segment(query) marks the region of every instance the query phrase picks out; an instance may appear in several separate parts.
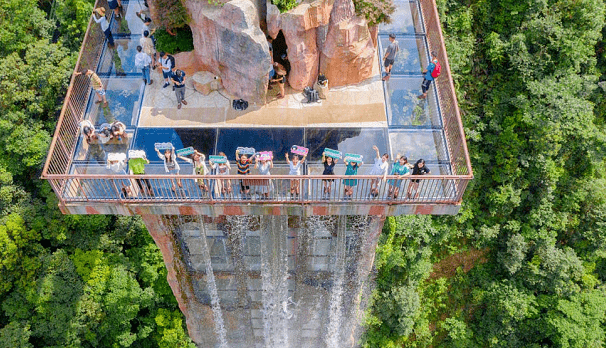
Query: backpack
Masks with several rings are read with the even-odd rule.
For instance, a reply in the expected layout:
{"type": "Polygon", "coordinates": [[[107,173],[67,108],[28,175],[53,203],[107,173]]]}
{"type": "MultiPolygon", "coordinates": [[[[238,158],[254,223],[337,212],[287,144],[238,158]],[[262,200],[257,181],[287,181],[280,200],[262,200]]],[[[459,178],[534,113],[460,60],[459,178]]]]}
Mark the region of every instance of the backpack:
{"type": "Polygon", "coordinates": [[[171,63],[171,69],[175,67],[176,66],[175,63],[175,58],[171,55],[167,55],[167,57],[171,63]]]}
{"type": "Polygon", "coordinates": [[[248,107],[248,102],[242,99],[238,99],[240,100],[233,100],[232,105],[235,110],[237,110],[242,111],[247,109],[248,107]]]}
{"type": "Polygon", "coordinates": [[[313,102],[317,102],[319,99],[318,91],[309,87],[305,87],[304,89],[304,93],[307,99],[308,104],[309,103],[313,102]]]}
{"type": "Polygon", "coordinates": [[[439,77],[441,73],[441,66],[439,62],[439,61],[436,60],[435,65],[435,67],[431,74],[432,77],[435,78],[439,77]]]}

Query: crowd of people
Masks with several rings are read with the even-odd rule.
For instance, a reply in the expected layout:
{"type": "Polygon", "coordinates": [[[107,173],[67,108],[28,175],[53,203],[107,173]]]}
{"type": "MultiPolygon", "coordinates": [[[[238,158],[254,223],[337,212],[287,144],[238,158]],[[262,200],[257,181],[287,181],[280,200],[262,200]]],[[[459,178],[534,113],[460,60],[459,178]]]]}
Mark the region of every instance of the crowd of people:
{"type": "MultiPolygon", "coordinates": [[[[154,34],[156,30],[148,11],[147,7],[135,13],[139,17],[143,23],[143,27],[139,44],[136,48],[137,52],[134,59],[135,68],[142,72],[142,78],[145,84],[150,85],[154,82],[151,76],[151,71],[159,67],[164,80],[163,89],[172,85],[176,96],[177,105],[177,109],[181,109],[182,105],[187,105],[185,98],[185,81],[186,73],[182,70],[177,68],[174,57],[166,52],[158,52],[156,51],[154,34]]],[[[106,9],[103,7],[99,7],[94,10],[92,15],[95,22],[99,24],[106,38],[106,41],[109,48],[114,48],[115,44],[111,30],[110,24],[111,18],[106,17],[106,9]]],[[[92,87],[96,93],[98,98],[97,103],[103,103],[104,108],[108,106],[108,102],[105,95],[105,88],[102,81],[94,71],[89,69],[82,69],[75,75],[84,75],[90,78],[92,87]]],[[[123,17],[121,0],[110,0],[108,3],[110,10],[113,10],[115,19],[119,19],[123,17]]],[[[116,75],[125,75],[124,73],[120,74],[116,75]]]]}
{"type": "MultiPolygon", "coordinates": [[[[83,121],[80,126],[83,137],[88,146],[89,156],[116,174],[146,175],[146,166],[151,163],[143,150],[128,151],[131,158],[127,158],[126,152],[106,152],[106,147],[115,143],[122,144],[129,143],[125,125],[119,121],[102,125],[98,130],[88,121],[83,121]]],[[[423,175],[431,173],[421,158],[413,165],[407,162],[407,158],[398,154],[390,170],[389,155],[385,153],[381,155],[377,146],[372,146],[376,154],[373,166],[367,174],[374,176],[361,190],[368,191],[368,198],[379,198],[381,182],[385,183],[386,199],[397,199],[405,181],[408,185],[406,198],[412,199],[418,196],[419,179],[403,180],[408,175],[423,175]],[[397,177],[387,180],[388,174],[397,177]]],[[[205,154],[193,149],[186,155],[182,155],[171,146],[170,148],[155,148],[156,154],[162,165],[171,189],[175,193],[183,191],[183,180],[179,178],[178,174],[205,176],[213,174],[219,176],[232,174],[232,166],[225,153],[219,152],[218,156],[212,156],[207,160],[205,154]],[[190,165],[192,170],[184,173],[178,159],[190,165]]],[[[274,168],[273,153],[269,152],[243,153],[236,149],[235,158],[235,172],[239,175],[246,176],[252,174],[270,176],[270,171],[274,168]]],[[[233,192],[232,178],[210,180],[203,178],[198,178],[192,181],[202,194],[216,198],[232,197],[233,192]]],[[[269,179],[255,179],[238,179],[239,192],[241,199],[250,199],[254,196],[250,187],[254,186],[260,200],[267,199],[275,192],[273,180],[269,179]]],[[[344,157],[346,179],[342,181],[344,199],[351,199],[358,185],[358,179],[354,178],[363,164],[361,160],[344,157]]],[[[131,180],[119,180],[120,188],[125,196],[134,197],[139,195],[154,196],[153,184],[149,179],[139,178],[131,180]]],[[[289,169],[288,175],[301,176],[306,162],[306,156],[286,152],[284,156],[289,169]]],[[[322,153],[323,175],[328,176],[335,175],[335,168],[340,160],[330,154],[322,153]]],[[[322,199],[329,200],[335,185],[335,179],[322,178],[322,199]]],[[[301,194],[301,179],[291,179],[288,190],[290,199],[297,200],[301,194]]],[[[189,185],[189,189],[195,186],[189,185]]]]}

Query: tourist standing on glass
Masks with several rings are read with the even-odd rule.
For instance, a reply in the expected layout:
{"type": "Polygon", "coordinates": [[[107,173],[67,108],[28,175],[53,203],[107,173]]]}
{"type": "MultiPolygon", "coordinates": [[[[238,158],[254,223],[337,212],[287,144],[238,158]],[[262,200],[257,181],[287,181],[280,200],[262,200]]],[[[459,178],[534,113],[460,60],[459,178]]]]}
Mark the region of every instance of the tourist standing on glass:
{"type": "Polygon", "coordinates": [[[121,0],[108,0],[108,7],[112,10],[114,11],[115,18],[120,18],[120,8],[122,8],[122,5],[121,0]]]}
{"type": "MultiPolygon", "coordinates": [[[[130,158],[128,162],[129,173],[132,175],[145,175],[145,165],[149,163],[149,159],[142,157],[135,158],[130,158]]],[[[144,196],[148,196],[150,197],[154,196],[152,186],[150,180],[146,178],[136,178],[135,182],[143,193],[144,196]]]]}
{"type": "MultiPolygon", "coordinates": [[[[166,149],[163,155],[157,148],[156,150],[159,158],[163,160],[164,162],[165,171],[170,174],[175,175],[179,175],[180,167],[176,160],[175,156],[174,149],[166,149]]],[[[182,189],[182,184],[180,178],[177,178],[176,181],[178,186],[182,189]]],[[[171,180],[172,186],[172,192],[176,192],[175,184],[171,180]]]]}
{"type": "MultiPolygon", "coordinates": [[[[204,176],[209,174],[209,170],[205,163],[205,155],[195,150],[194,153],[187,157],[183,156],[176,156],[179,158],[193,165],[193,170],[192,175],[200,175],[204,176]]],[[[208,186],[204,179],[198,178],[196,181],[200,189],[204,192],[208,192],[208,186]]]]}
{"type": "Polygon", "coordinates": [[[410,171],[408,163],[406,156],[401,156],[398,154],[392,168],[392,170],[390,175],[394,175],[398,176],[398,179],[388,179],[389,188],[388,195],[388,199],[396,199],[398,196],[402,182],[402,178],[405,176],[410,175],[410,171]]]}
{"type": "Polygon", "coordinates": [[[434,73],[434,71],[439,64],[436,51],[432,51],[431,54],[432,59],[430,63],[425,70],[421,71],[424,75],[424,79],[421,86],[422,88],[422,94],[417,97],[420,99],[426,99],[428,90],[429,90],[431,83],[434,79],[438,77],[440,72],[439,69],[434,73]]]}
{"type": "MultiPolygon", "coordinates": [[[[389,166],[389,155],[386,153],[381,156],[378,148],[376,145],[372,148],[376,151],[376,156],[374,162],[374,164],[369,174],[370,175],[382,176],[382,181],[385,180],[388,172],[389,166]]],[[[379,193],[379,183],[381,178],[371,179],[370,188],[370,195],[376,198],[379,193]]]]}
{"type": "Polygon", "coordinates": [[[105,94],[106,94],[102,81],[96,73],[89,69],[83,69],[80,71],[75,73],[76,76],[80,75],[84,75],[90,79],[92,87],[95,91],[97,95],[98,99],[95,103],[98,104],[103,102],[103,106],[107,108],[108,104],[105,94]]]}
{"type": "MultiPolygon", "coordinates": [[[[425,162],[423,159],[419,159],[415,164],[412,170],[412,174],[413,176],[430,174],[430,171],[425,164],[425,162]]],[[[407,193],[407,198],[411,199],[419,197],[419,179],[412,179],[409,187],[407,193]],[[415,191],[413,196],[412,192],[413,189],[415,191]]]]}
{"type": "MultiPolygon", "coordinates": [[[[350,176],[357,175],[358,168],[363,165],[363,162],[350,162],[345,159],[344,162],[347,165],[345,175],[350,176]]],[[[357,186],[357,179],[344,179],[345,191],[345,199],[351,199],[353,192],[353,187],[357,186]]]]}
{"type": "MultiPolygon", "coordinates": [[[[238,175],[250,175],[250,166],[254,157],[254,155],[250,158],[246,155],[239,155],[239,151],[237,149],[236,151],[237,171],[238,175]]],[[[240,183],[241,191],[240,191],[243,196],[242,198],[246,198],[250,191],[250,187],[248,184],[248,180],[242,179],[240,183]]]]}
{"type": "Polygon", "coordinates": [[[136,49],[138,53],[136,54],[135,59],[135,67],[142,70],[143,76],[143,80],[146,84],[150,85],[154,82],[150,78],[150,69],[152,62],[151,57],[143,51],[142,46],[138,45],[136,49]]]}
{"type": "MultiPolygon", "coordinates": [[[[255,168],[258,168],[259,172],[259,175],[270,175],[270,169],[273,168],[273,160],[261,160],[257,157],[255,157],[255,168]]],[[[268,180],[262,180],[259,186],[260,186],[261,190],[261,194],[263,195],[264,199],[269,199],[269,194],[271,187],[271,182],[268,178],[268,180]]]]}
{"type": "MultiPolygon", "coordinates": [[[[334,167],[338,160],[327,156],[323,152],[322,157],[322,161],[324,166],[324,170],[322,175],[334,175],[334,167]]],[[[334,179],[323,179],[323,199],[329,199],[330,197],[332,183],[334,182],[334,179]]]]}
{"type": "MultiPolygon", "coordinates": [[[[215,196],[219,199],[221,195],[230,194],[232,190],[231,187],[231,183],[229,179],[223,179],[219,180],[215,180],[215,187],[214,185],[215,196]]],[[[209,162],[211,169],[215,170],[216,175],[230,175],[230,164],[228,160],[225,161],[225,163],[215,163],[211,160],[209,162]]],[[[219,152],[219,156],[226,157],[225,153],[219,152]]]]}
{"type": "Polygon", "coordinates": [[[114,42],[109,23],[105,16],[105,11],[106,11],[104,7],[100,7],[96,9],[95,9],[92,14],[93,18],[96,23],[100,24],[102,30],[107,40],[108,46],[110,48],[114,47],[114,42]],[[97,19],[97,18],[95,14],[97,14],[101,17],[97,19]]]}
{"type": "MultiPolygon", "coordinates": [[[[299,158],[297,155],[293,155],[291,163],[288,153],[285,154],[287,163],[288,163],[290,168],[289,175],[294,175],[298,176],[301,175],[301,169],[302,165],[305,160],[306,156],[303,156],[299,162],[299,158]]],[[[299,179],[295,180],[290,180],[290,191],[291,199],[294,195],[298,199],[300,192],[300,180],[299,179]]]]}
{"type": "Polygon", "coordinates": [[[157,59],[155,46],[151,37],[149,31],[145,30],[143,33],[143,35],[139,40],[139,44],[142,48],[143,52],[145,53],[152,58],[152,69],[155,69],[157,64],[156,59],[157,59]]]}
{"type": "Polygon", "coordinates": [[[182,104],[187,105],[187,103],[184,98],[185,94],[185,73],[181,70],[174,68],[172,74],[171,79],[174,85],[175,92],[178,105],[177,108],[180,109],[182,104]]]}
{"type": "Polygon", "coordinates": [[[397,39],[395,41],[396,35],[392,33],[389,35],[389,39],[390,43],[385,52],[384,59],[384,67],[386,73],[382,80],[385,81],[389,79],[396,55],[399,50],[399,45],[397,39]]]}

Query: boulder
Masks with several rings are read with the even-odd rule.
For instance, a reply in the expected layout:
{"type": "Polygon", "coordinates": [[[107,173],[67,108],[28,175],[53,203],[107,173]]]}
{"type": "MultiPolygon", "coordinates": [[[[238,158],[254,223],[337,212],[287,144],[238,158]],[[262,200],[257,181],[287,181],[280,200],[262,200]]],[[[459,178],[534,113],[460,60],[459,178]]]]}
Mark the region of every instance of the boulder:
{"type": "Polygon", "coordinates": [[[331,86],[339,86],[358,83],[372,76],[373,65],[376,52],[376,45],[373,41],[365,19],[356,16],[352,0],[307,0],[288,12],[280,13],[277,7],[267,1],[267,20],[268,34],[275,38],[282,29],[288,48],[288,55],[291,66],[288,81],[292,88],[301,90],[305,87],[313,85],[319,72],[325,74],[329,80],[331,86]]]}
{"type": "Polygon", "coordinates": [[[181,52],[174,55],[175,60],[175,64],[178,69],[183,70],[186,74],[186,76],[192,76],[196,72],[201,70],[201,66],[200,62],[196,58],[194,50],[188,52],[181,52]]]}
{"type": "Polygon", "coordinates": [[[333,0],[314,0],[304,2],[295,8],[285,13],[280,13],[278,8],[269,1],[267,3],[267,16],[268,34],[274,39],[282,29],[288,48],[288,56],[291,68],[288,78],[289,85],[294,89],[301,90],[308,86],[312,86],[318,74],[319,58],[318,39],[318,30],[328,26],[333,0]]]}
{"type": "Polygon", "coordinates": [[[190,26],[192,30],[194,45],[194,54],[202,69],[209,71],[221,77],[223,85],[227,92],[235,97],[254,102],[264,102],[268,81],[268,73],[270,69],[269,47],[264,34],[260,29],[257,11],[253,3],[247,0],[231,0],[220,7],[210,4],[206,1],[185,0],[184,3],[191,17],[190,26]]]}
{"type": "Polygon", "coordinates": [[[372,76],[373,64],[376,55],[376,51],[366,20],[355,15],[353,0],[335,0],[331,15],[327,36],[320,57],[320,72],[325,73],[332,87],[358,83],[372,76]]]}
{"type": "Polygon", "coordinates": [[[204,71],[200,71],[195,73],[194,73],[192,77],[194,89],[204,95],[209,95],[212,91],[216,91],[222,89],[222,82],[220,77],[210,72],[204,71]]]}

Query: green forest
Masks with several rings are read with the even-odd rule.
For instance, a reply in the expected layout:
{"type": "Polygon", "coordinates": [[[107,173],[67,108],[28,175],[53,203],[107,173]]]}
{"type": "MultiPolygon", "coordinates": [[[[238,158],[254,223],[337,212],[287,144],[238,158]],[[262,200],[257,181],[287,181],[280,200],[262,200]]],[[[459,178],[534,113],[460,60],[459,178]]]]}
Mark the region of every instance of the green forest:
{"type": "MultiPolygon", "coordinates": [[[[458,216],[407,216],[387,219],[376,255],[376,284],[361,345],[365,347],[605,347],[606,337],[606,209],[605,144],[606,82],[605,2],[596,0],[438,0],[438,5],[475,176],[467,191],[458,216]]],[[[0,239],[0,348],[31,347],[194,347],[184,327],[184,319],[168,285],[162,257],[139,217],[61,215],[50,186],[39,178],[69,80],[94,3],[89,0],[0,0],[0,239]]]]}

